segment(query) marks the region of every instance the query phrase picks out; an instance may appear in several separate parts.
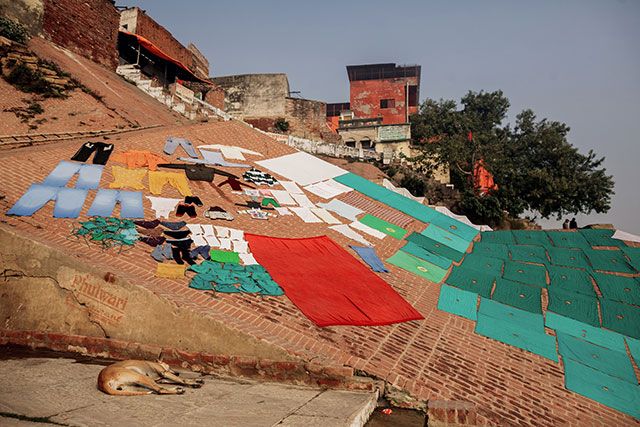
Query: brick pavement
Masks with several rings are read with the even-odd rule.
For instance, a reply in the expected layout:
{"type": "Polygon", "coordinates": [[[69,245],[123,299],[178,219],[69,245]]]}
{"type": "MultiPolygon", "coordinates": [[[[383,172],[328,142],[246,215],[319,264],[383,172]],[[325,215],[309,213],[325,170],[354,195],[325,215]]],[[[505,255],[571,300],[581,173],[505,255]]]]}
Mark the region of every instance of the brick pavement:
{"type": "MultiPolygon", "coordinates": [[[[187,286],[189,279],[161,279],[154,276],[156,263],[149,255],[151,248],[140,243],[132,250],[118,255],[67,240],[74,219],[52,219],[53,207],[50,203],[31,217],[0,216],[3,227],[9,227],[29,238],[54,246],[97,267],[111,271],[179,305],[224,322],[231,327],[257,338],[267,340],[307,360],[320,356],[368,373],[410,392],[420,399],[471,402],[477,406],[477,423],[492,425],[640,425],[639,421],[565,389],[562,365],[473,333],[474,322],[436,310],[440,286],[391,265],[387,266],[392,273],[380,275],[424,316],[426,320],[374,327],[335,326],[320,328],[311,322],[285,297],[259,297],[243,294],[218,294],[212,299],[187,286]]],[[[109,141],[116,144],[116,152],[128,149],[147,149],[160,154],[166,138],[172,136],[191,139],[195,144],[216,143],[241,146],[264,154],[264,157],[246,156],[249,162],[288,154],[295,151],[237,122],[216,122],[203,124],[175,125],[113,136],[109,141]]],[[[33,182],[40,182],[60,160],[68,160],[84,140],[78,140],[0,152],[0,175],[1,191],[0,209],[5,213],[33,182]]],[[[253,233],[281,237],[305,237],[325,234],[343,246],[352,242],[342,235],[327,228],[325,224],[306,224],[296,216],[280,217],[266,221],[252,220],[246,215],[238,214],[233,222],[224,224],[253,233]]],[[[192,191],[201,198],[205,206],[217,204],[230,209],[234,206],[223,199],[206,183],[190,183],[192,191]]],[[[389,257],[403,245],[401,241],[389,237],[377,242],[376,251],[382,260],[389,257]]],[[[100,183],[103,188],[113,181],[109,162],[100,183]]],[[[92,190],[78,220],[83,220],[95,194],[92,190]]],[[[175,189],[165,186],[163,197],[181,197],[175,189]]],[[[243,202],[245,197],[229,193],[227,186],[225,190],[233,202],[243,202]]],[[[409,228],[410,232],[420,230],[426,226],[415,220],[409,228]]],[[[156,217],[145,198],[145,218],[156,217]]],[[[204,223],[205,218],[185,219],[190,223],[204,223]]],[[[325,201],[312,194],[306,194],[314,202],[325,201]]],[[[183,155],[180,148],[174,156],[165,156],[169,160],[183,155]]],[[[216,184],[224,179],[216,177],[216,184]]]]}

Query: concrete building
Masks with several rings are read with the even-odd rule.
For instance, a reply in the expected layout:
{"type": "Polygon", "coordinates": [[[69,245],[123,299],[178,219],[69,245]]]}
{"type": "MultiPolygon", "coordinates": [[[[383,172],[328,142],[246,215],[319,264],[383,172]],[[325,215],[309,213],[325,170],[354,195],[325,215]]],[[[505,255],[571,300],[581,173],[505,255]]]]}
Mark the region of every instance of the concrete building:
{"type": "Polygon", "coordinates": [[[262,130],[271,132],[276,131],[275,124],[280,118],[289,123],[288,134],[302,138],[317,139],[337,139],[327,126],[326,109],[326,103],[317,101],[291,97],[288,79],[285,73],[274,74],[248,74],[217,77],[210,79],[213,83],[224,91],[224,111],[255,126],[262,130]]]}

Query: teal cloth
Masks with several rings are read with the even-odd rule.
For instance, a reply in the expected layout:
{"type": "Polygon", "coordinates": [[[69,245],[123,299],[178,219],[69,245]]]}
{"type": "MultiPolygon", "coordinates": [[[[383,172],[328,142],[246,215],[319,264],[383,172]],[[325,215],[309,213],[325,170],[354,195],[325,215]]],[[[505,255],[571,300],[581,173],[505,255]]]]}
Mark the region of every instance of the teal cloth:
{"type": "Polygon", "coordinates": [[[390,263],[417,275],[427,279],[436,283],[440,283],[446,275],[447,271],[435,265],[406,253],[401,251],[399,251],[391,257],[386,260],[386,262],[390,263]]]}
{"type": "Polygon", "coordinates": [[[499,231],[481,232],[481,242],[485,243],[502,244],[512,245],[515,244],[515,239],[512,231],[509,230],[499,231]]]}
{"type": "Polygon", "coordinates": [[[216,292],[227,293],[240,293],[240,289],[233,284],[227,283],[221,283],[216,285],[215,290],[216,292]]]}
{"type": "Polygon", "coordinates": [[[245,271],[251,272],[255,275],[257,273],[266,273],[266,269],[261,265],[257,264],[253,264],[251,265],[246,265],[245,267],[245,271]]]}
{"type": "Polygon", "coordinates": [[[614,230],[606,229],[578,229],[579,232],[591,246],[625,247],[627,246],[623,241],[616,239],[611,238],[615,232],[614,230]]]}
{"type": "Polygon", "coordinates": [[[503,244],[497,244],[481,242],[474,242],[472,251],[471,253],[475,255],[480,255],[494,258],[504,260],[509,260],[509,253],[508,246],[503,244]]]}
{"type": "Polygon", "coordinates": [[[568,358],[581,363],[606,374],[611,375],[626,381],[633,383],[637,383],[635,372],[630,360],[626,352],[620,352],[601,347],[591,343],[584,341],[561,332],[557,333],[558,349],[559,354],[563,356],[563,360],[568,358]]]}
{"type": "Polygon", "coordinates": [[[547,250],[551,264],[587,270],[591,270],[591,267],[583,251],[574,249],[558,248],[548,248],[547,250]]]}
{"type": "Polygon", "coordinates": [[[616,378],[574,361],[569,359],[563,360],[565,376],[565,387],[569,390],[573,391],[595,401],[636,418],[640,419],[640,387],[623,380],[616,378]]]}
{"type": "Polygon", "coordinates": [[[434,253],[412,242],[407,242],[400,250],[407,253],[436,265],[444,269],[447,269],[451,266],[452,262],[450,259],[434,253]]]}
{"type": "Polygon", "coordinates": [[[546,233],[552,241],[554,246],[558,248],[564,248],[583,249],[590,248],[590,246],[586,239],[579,232],[567,231],[547,231],[546,233]]]}
{"type": "Polygon", "coordinates": [[[222,263],[217,262],[208,260],[204,260],[201,264],[197,264],[191,265],[185,270],[190,271],[194,271],[197,273],[201,273],[219,271],[223,269],[222,263]]]}
{"type": "Polygon", "coordinates": [[[640,340],[640,307],[636,307],[608,300],[603,298],[599,298],[601,310],[603,327],[640,340]]]}
{"type": "Polygon", "coordinates": [[[416,219],[424,223],[430,223],[441,227],[470,242],[478,234],[478,230],[468,225],[447,216],[431,208],[367,180],[352,173],[347,173],[333,179],[364,194],[416,219]]]}
{"type": "Polygon", "coordinates": [[[540,287],[547,287],[546,279],[547,280],[546,270],[545,266],[506,261],[504,267],[503,278],[540,287]]]}
{"type": "Polygon", "coordinates": [[[625,337],[625,339],[629,348],[629,350],[637,365],[640,365],[640,340],[628,337],[625,337]]]}
{"type": "Polygon", "coordinates": [[[249,293],[258,293],[262,291],[261,287],[257,284],[255,280],[249,277],[242,277],[244,278],[239,278],[239,281],[240,285],[238,289],[242,292],[249,293]]]}
{"type": "Polygon", "coordinates": [[[604,273],[592,272],[594,279],[604,298],[629,304],[640,306],[640,278],[636,277],[627,277],[604,273]]]}
{"type": "Polygon", "coordinates": [[[189,284],[189,287],[200,290],[214,290],[212,283],[211,285],[211,280],[207,277],[206,273],[202,273],[193,277],[189,284]]]}
{"type": "Polygon", "coordinates": [[[541,356],[556,362],[558,361],[558,356],[556,350],[556,346],[555,337],[547,335],[543,333],[534,333],[518,324],[511,322],[496,319],[479,313],[478,318],[474,332],[487,337],[541,356]]]}
{"type": "Polygon", "coordinates": [[[419,234],[421,234],[436,241],[449,247],[460,252],[464,252],[468,249],[470,242],[448,231],[431,224],[419,234]]]}
{"type": "Polygon", "coordinates": [[[470,292],[445,285],[441,286],[437,309],[472,320],[477,320],[477,302],[478,296],[476,293],[470,292]]]}
{"type": "Polygon", "coordinates": [[[600,326],[598,310],[597,298],[560,289],[550,287],[548,290],[549,299],[548,310],[567,317],[598,327],[600,326]]]}
{"type": "Polygon", "coordinates": [[[543,315],[515,308],[487,298],[482,297],[479,305],[478,313],[490,317],[507,322],[512,322],[518,324],[536,334],[544,334],[545,332],[543,315]]]}
{"type": "Polygon", "coordinates": [[[453,249],[421,234],[416,232],[414,232],[404,239],[416,244],[428,250],[429,251],[446,258],[450,259],[455,262],[461,261],[464,253],[453,249]]]}
{"type": "Polygon", "coordinates": [[[621,249],[625,255],[629,258],[629,262],[636,270],[640,271],[640,247],[623,247],[621,249]]]}
{"type": "Polygon", "coordinates": [[[257,278],[256,281],[261,290],[261,294],[264,295],[275,296],[279,296],[284,295],[284,291],[282,289],[273,279],[269,278],[257,278]]]}
{"type": "Polygon", "coordinates": [[[466,254],[461,266],[470,269],[483,272],[489,274],[491,274],[497,277],[501,277],[504,261],[495,258],[487,257],[480,255],[476,255],[472,253],[470,254],[466,254]]]}
{"type": "Polygon", "coordinates": [[[524,311],[515,309],[493,301],[482,298],[474,332],[533,353],[554,361],[558,361],[555,337],[545,334],[542,322],[542,315],[537,315],[524,311]]]}
{"type": "Polygon", "coordinates": [[[545,232],[541,230],[512,230],[517,245],[529,245],[547,247],[551,246],[551,242],[549,238],[545,232]]]}
{"type": "Polygon", "coordinates": [[[599,327],[595,327],[579,321],[548,311],[545,313],[545,325],[549,328],[571,335],[598,345],[618,352],[626,352],[624,337],[620,334],[599,327]]]}
{"type": "Polygon", "coordinates": [[[259,265],[253,265],[243,266],[238,264],[226,262],[224,265],[218,262],[206,260],[201,263],[203,264],[190,266],[188,269],[197,273],[192,279],[189,286],[195,289],[206,290],[214,290],[215,292],[230,293],[259,293],[264,296],[265,295],[279,296],[285,294],[280,287],[271,277],[263,266],[259,265]]]}
{"type": "Polygon", "coordinates": [[[496,286],[492,296],[493,300],[533,313],[542,314],[541,303],[541,289],[537,287],[527,285],[511,281],[505,279],[497,278],[496,282],[496,286]]]}
{"type": "Polygon", "coordinates": [[[627,273],[635,274],[637,272],[629,263],[621,250],[607,250],[585,249],[585,254],[589,260],[594,270],[627,273]]]}
{"type": "Polygon", "coordinates": [[[525,262],[543,264],[548,264],[549,261],[546,254],[545,248],[540,246],[529,246],[509,245],[508,248],[510,255],[512,261],[525,262]]]}
{"type": "Polygon", "coordinates": [[[547,267],[549,273],[550,281],[549,287],[551,287],[592,296],[596,296],[596,293],[592,283],[591,276],[586,271],[559,266],[551,265],[547,267]]]}
{"type": "Polygon", "coordinates": [[[361,223],[399,240],[401,240],[407,234],[407,230],[369,214],[367,214],[358,221],[361,223]]]}
{"type": "Polygon", "coordinates": [[[445,281],[446,284],[475,293],[489,299],[495,278],[495,276],[458,266],[454,266],[445,281]]]}

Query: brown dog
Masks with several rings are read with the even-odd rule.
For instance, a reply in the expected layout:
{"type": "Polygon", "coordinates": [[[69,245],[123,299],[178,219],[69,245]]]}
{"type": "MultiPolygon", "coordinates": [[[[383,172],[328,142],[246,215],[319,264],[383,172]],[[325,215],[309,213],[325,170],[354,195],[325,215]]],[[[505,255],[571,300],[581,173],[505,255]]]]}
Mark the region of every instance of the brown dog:
{"type": "Polygon", "coordinates": [[[166,388],[161,386],[157,383],[168,383],[197,388],[202,387],[204,382],[200,379],[192,380],[185,380],[178,377],[179,374],[171,369],[166,363],[160,361],[154,362],[139,360],[127,360],[118,362],[103,368],[99,374],[97,385],[98,389],[108,394],[125,396],[149,394],[153,393],[164,394],[183,394],[185,391],[184,387],[166,388]]]}

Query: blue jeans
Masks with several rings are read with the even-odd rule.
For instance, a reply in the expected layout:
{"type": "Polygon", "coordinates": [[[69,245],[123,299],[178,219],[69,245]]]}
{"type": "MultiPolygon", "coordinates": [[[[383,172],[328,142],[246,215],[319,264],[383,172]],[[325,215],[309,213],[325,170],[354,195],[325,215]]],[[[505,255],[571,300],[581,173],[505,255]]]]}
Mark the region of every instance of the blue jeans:
{"type": "Polygon", "coordinates": [[[166,141],[163,151],[167,154],[173,154],[178,146],[182,146],[185,152],[191,157],[197,159],[199,156],[195,148],[189,139],[182,139],[173,137],[169,137],[166,141]]]}
{"type": "Polygon", "coordinates": [[[117,202],[120,202],[121,208],[121,218],[144,218],[142,192],[105,189],[100,188],[86,216],[91,216],[110,217],[117,202]]]}
{"type": "Polygon", "coordinates": [[[56,201],[54,209],[53,217],[60,218],[77,218],[84,204],[88,191],[87,189],[50,186],[42,184],[32,184],[24,194],[7,213],[13,215],[30,216],[41,208],[52,199],[56,201]]]}
{"type": "Polygon", "coordinates": [[[66,161],[61,161],[56,167],[45,179],[42,183],[44,185],[58,187],[64,187],[77,172],[78,179],[74,188],[85,189],[98,189],[104,165],[99,165],[78,163],[66,161]]]}

